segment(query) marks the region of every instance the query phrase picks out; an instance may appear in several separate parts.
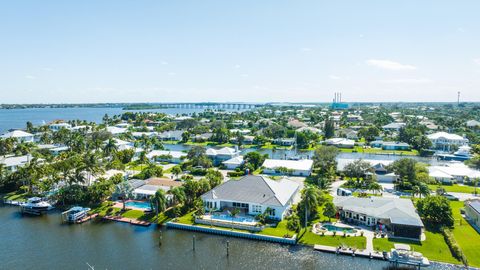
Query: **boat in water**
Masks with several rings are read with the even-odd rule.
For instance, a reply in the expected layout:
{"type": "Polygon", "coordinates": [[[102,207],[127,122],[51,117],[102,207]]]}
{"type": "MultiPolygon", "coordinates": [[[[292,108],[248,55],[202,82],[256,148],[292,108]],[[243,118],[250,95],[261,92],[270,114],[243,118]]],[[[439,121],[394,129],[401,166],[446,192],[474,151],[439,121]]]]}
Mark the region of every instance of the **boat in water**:
{"type": "Polygon", "coordinates": [[[461,146],[457,151],[452,154],[437,154],[437,156],[440,160],[453,161],[465,161],[470,159],[471,157],[470,153],[471,149],[471,147],[467,146],[461,146]]]}
{"type": "Polygon", "coordinates": [[[66,211],[62,213],[62,218],[64,222],[74,223],[78,223],[79,222],[86,217],[87,217],[88,213],[91,209],[89,208],[84,208],[79,206],[75,206],[66,211]]]}
{"type": "Polygon", "coordinates": [[[48,211],[54,208],[49,202],[43,200],[42,198],[38,197],[32,197],[27,200],[27,202],[21,203],[20,206],[22,213],[25,213],[30,214],[39,215],[48,211]]]}
{"type": "Polygon", "coordinates": [[[405,244],[395,244],[393,249],[391,249],[391,252],[386,254],[387,260],[395,264],[401,264],[422,267],[426,267],[430,266],[430,262],[429,262],[428,258],[424,257],[420,252],[411,251],[410,246],[405,244]]]}

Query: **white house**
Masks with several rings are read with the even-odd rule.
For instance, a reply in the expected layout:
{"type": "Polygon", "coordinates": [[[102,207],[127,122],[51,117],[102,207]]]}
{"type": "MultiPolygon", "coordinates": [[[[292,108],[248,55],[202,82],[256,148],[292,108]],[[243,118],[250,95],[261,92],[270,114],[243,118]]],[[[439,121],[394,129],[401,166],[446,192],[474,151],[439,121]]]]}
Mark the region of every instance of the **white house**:
{"type": "Polygon", "coordinates": [[[403,237],[407,238],[420,239],[423,231],[424,226],[411,200],[398,198],[375,197],[365,198],[337,196],[333,201],[338,210],[341,220],[348,223],[359,224],[375,227],[384,230],[385,228],[397,237],[403,237]]]}
{"type": "Polygon", "coordinates": [[[238,156],[233,158],[222,162],[223,165],[225,165],[226,169],[230,170],[234,170],[239,167],[243,165],[244,163],[244,161],[243,156],[238,156]]]}
{"type": "Polygon", "coordinates": [[[72,127],[73,126],[67,123],[61,122],[63,123],[57,123],[51,124],[49,125],[49,129],[53,131],[58,131],[62,129],[63,128],[67,129],[71,129],[72,127]]]}
{"type": "Polygon", "coordinates": [[[475,170],[470,168],[464,164],[456,162],[451,162],[453,163],[448,163],[441,166],[429,166],[428,168],[429,172],[429,176],[436,179],[437,181],[444,182],[454,183],[455,182],[467,182],[472,179],[480,179],[480,171],[475,170]]]}
{"type": "Polygon", "coordinates": [[[186,159],[187,153],[186,153],[179,151],[159,150],[158,150],[154,150],[152,151],[146,155],[149,160],[154,161],[166,162],[175,163],[177,164],[182,162],[185,157],[186,159]]]}
{"type": "Polygon", "coordinates": [[[21,167],[25,166],[32,159],[32,155],[25,155],[23,156],[8,156],[0,157],[0,164],[4,164],[3,165],[7,171],[11,173],[16,171],[21,167]]]}
{"type": "Polygon", "coordinates": [[[437,150],[448,151],[450,151],[452,146],[460,147],[461,146],[468,144],[469,140],[457,134],[453,134],[444,132],[439,132],[428,135],[427,134],[428,139],[432,142],[433,148],[437,150]]]}
{"type": "Polygon", "coordinates": [[[332,138],[325,141],[326,146],[327,145],[330,145],[335,146],[339,148],[353,148],[355,144],[355,141],[350,139],[342,138],[332,138]]]}
{"type": "Polygon", "coordinates": [[[293,181],[285,179],[278,180],[274,180],[261,176],[248,175],[238,180],[230,180],[225,182],[211,190],[201,196],[206,210],[226,210],[234,208],[240,209],[245,214],[254,216],[264,213],[269,208],[269,216],[275,219],[282,220],[290,208],[299,189],[299,184],[293,181]]]}
{"type": "Polygon", "coordinates": [[[183,130],[175,130],[171,131],[165,131],[158,134],[158,138],[163,141],[180,141],[182,140],[182,136],[185,131],[183,130]]]}
{"type": "Polygon", "coordinates": [[[262,165],[263,169],[263,173],[268,174],[281,174],[280,168],[285,168],[291,171],[290,175],[301,176],[308,176],[311,174],[313,165],[313,160],[303,159],[305,160],[284,160],[270,159],[266,159],[262,165]]]}
{"type": "Polygon", "coordinates": [[[470,120],[466,122],[466,126],[470,128],[475,128],[480,127],[480,122],[476,120],[470,120]]]}
{"type": "Polygon", "coordinates": [[[34,135],[30,133],[20,130],[13,130],[15,131],[8,132],[0,136],[1,139],[13,138],[17,139],[18,142],[34,142],[34,135]]]}
{"type": "Polygon", "coordinates": [[[206,150],[206,155],[210,158],[212,159],[214,164],[219,164],[223,162],[238,156],[240,155],[240,151],[235,148],[225,147],[218,149],[210,148],[206,150]]]}
{"type": "Polygon", "coordinates": [[[395,122],[382,126],[382,129],[386,131],[395,131],[397,132],[402,128],[406,126],[406,123],[400,122],[395,122]]]}
{"type": "Polygon", "coordinates": [[[465,213],[466,217],[470,223],[480,234],[480,202],[479,198],[474,200],[469,200],[465,201],[464,206],[465,204],[465,213]]]}
{"type": "Polygon", "coordinates": [[[108,126],[107,128],[106,126],[106,131],[111,133],[112,135],[116,135],[126,133],[128,129],[127,128],[123,128],[115,126],[108,126]]]}

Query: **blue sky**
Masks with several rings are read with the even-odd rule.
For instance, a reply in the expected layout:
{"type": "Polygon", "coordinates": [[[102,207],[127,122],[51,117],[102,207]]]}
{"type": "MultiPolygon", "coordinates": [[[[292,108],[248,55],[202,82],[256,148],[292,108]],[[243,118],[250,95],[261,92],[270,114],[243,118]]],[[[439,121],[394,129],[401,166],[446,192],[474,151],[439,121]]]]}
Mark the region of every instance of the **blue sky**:
{"type": "Polygon", "coordinates": [[[480,1],[301,1],[212,1],[206,0],[198,1],[47,1],[20,1],[1,1],[0,6],[0,103],[151,102],[196,101],[247,101],[254,102],[277,101],[330,101],[336,91],[342,92],[344,101],[456,101],[457,90],[462,92],[462,101],[480,101],[480,1]]]}

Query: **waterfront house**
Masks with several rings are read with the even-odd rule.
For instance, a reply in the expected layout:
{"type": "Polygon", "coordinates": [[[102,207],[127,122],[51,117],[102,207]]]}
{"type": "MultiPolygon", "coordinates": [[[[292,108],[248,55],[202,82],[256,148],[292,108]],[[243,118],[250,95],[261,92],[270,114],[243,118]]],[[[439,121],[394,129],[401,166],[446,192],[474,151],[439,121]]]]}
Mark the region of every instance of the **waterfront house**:
{"type": "Polygon", "coordinates": [[[355,144],[355,141],[353,140],[348,139],[344,138],[330,138],[332,139],[327,139],[325,142],[326,145],[329,145],[334,146],[340,148],[353,148],[355,144]]]}
{"type": "Polygon", "coordinates": [[[25,166],[32,159],[32,155],[25,155],[21,156],[0,156],[0,164],[3,164],[4,168],[9,172],[12,173],[18,170],[18,168],[25,166]]]}
{"type": "MultiPolygon", "coordinates": [[[[173,180],[166,178],[150,178],[145,180],[142,185],[137,185],[133,192],[135,199],[149,199],[154,196],[157,191],[161,189],[167,192],[174,187],[182,186],[182,182],[173,180]]],[[[171,199],[171,195],[167,194],[167,199],[171,199]]]]}
{"type": "Polygon", "coordinates": [[[285,173],[290,175],[299,176],[307,176],[311,175],[313,166],[313,160],[303,159],[305,160],[286,160],[270,159],[266,159],[262,165],[263,169],[263,173],[268,174],[283,174],[285,173]],[[282,171],[282,167],[283,168],[289,171],[282,171]]]}
{"type": "Polygon", "coordinates": [[[408,143],[398,142],[383,142],[382,146],[380,147],[384,150],[402,150],[407,151],[405,150],[410,150],[410,146],[408,143]]]}
{"type": "Polygon", "coordinates": [[[1,139],[5,139],[12,138],[16,139],[18,142],[25,143],[29,142],[32,143],[34,142],[34,135],[30,133],[20,130],[12,130],[14,131],[7,132],[0,136],[1,139]]]}
{"type": "Polygon", "coordinates": [[[64,128],[67,129],[71,129],[72,127],[73,126],[69,124],[64,122],[59,122],[61,123],[53,123],[49,125],[49,128],[50,130],[55,132],[60,130],[64,128]]]}
{"type": "Polygon", "coordinates": [[[211,158],[214,164],[217,165],[223,162],[231,159],[240,155],[240,151],[236,148],[224,147],[225,148],[218,149],[210,148],[206,150],[206,155],[210,158],[211,158]]]}
{"type": "Polygon", "coordinates": [[[182,136],[185,131],[183,130],[174,130],[172,131],[165,131],[163,132],[158,134],[158,138],[163,141],[180,141],[182,140],[182,136]]]}
{"type": "Polygon", "coordinates": [[[180,163],[186,158],[187,155],[188,154],[180,151],[159,150],[158,150],[154,150],[152,151],[146,155],[147,157],[150,161],[167,162],[179,164],[180,163]]]}
{"type": "Polygon", "coordinates": [[[452,149],[452,147],[459,148],[457,147],[463,146],[468,144],[469,140],[459,135],[445,132],[438,132],[428,135],[427,134],[428,139],[432,142],[433,149],[450,152],[452,149]]]}
{"type": "Polygon", "coordinates": [[[278,138],[273,140],[273,143],[280,146],[291,146],[295,144],[295,139],[293,138],[278,138]]]}
{"type": "Polygon", "coordinates": [[[243,156],[238,156],[233,158],[222,162],[226,169],[230,170],[234,170],[239,167],[243,165],[244,163],[244,161],[243,156]]]}
{"type": "Polygon", "coordinates": [[[335,197],[333,201],[339,213],[340,218],[345,222],[355,224],[374,227],[377,229],[386,229],[395,237],[400,237],[420,240],[424,226],[411,200],[409,199],[396,198],[376,197],[374,196],[369,198],[349,197],[335,197]]]}
{"type": "Polygon", "coordinates": [[[292,206],[295,196],[299,190],[299,184],[295,182],[286,179],[274,180],[261,176],[247,175],[238,180],[229,180],[214,188],[201,196],[204,206],[206,210],[223,211],[235,208],[240,209],[245,214],[255,216],[263,213],[268,209],[268,214],[272,219],[282,220],[285,216],[287,212],[292,206]]]}
{"type": "Polygon", "coordinates": [[[480,233],[480,199],[475,199],[473,200],[467,200],[464,202],[465,210],[465,215],[467,219],[474,228],[480,233]]]}
{"type": "Polygon", "coordinates": [[[429,166],[428,168],[429,172],[429,176],[440,182],[449,183],[453,183],[457,182],[461,183],[468,182],[473,179],[480,179],[480,171],[471,168],[462,163],[456,162],[447,163],[439,166],[429,166]]]}
{"type": "MultiPolygon", "coordinates": [[[[371,164],[371,167],[376,176],[378,182],[385,183],[392,183],[397,180],[398,176],[396,175],[392,172],[388,171],[387,166],[394,162],[392,161],[394,160],[378,160],[362,159],[362,160],[371,164]]],[[[346,159],[342,158],[337,160],[337,171],[342,172],[344,171],[345,166],[357,160],[353,159],[346,159]]]]}
{"type": "Polygon", "coordinates": [[[209,133],[204,133],[196,135],[191,139],[195,142],[204,142],[210,140],[213,135],[213,133],[207,132],[209,133]]]}

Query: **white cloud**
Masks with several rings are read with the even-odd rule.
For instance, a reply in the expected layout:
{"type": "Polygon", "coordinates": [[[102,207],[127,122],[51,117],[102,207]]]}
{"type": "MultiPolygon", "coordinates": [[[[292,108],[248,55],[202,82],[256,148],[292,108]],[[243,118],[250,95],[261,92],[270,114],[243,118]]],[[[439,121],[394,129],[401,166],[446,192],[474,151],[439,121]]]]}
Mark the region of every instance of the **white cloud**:
{"type": "Polygon", "coordinates": [[[235,70],[236,69],[240,69],[238,68],[242,67],[238,64],[234,65],[235,70]]]}
{"type": "Polygon", "coordinates": [[[403,64],[389,60],[371,59],[370,59],[366,61],[368,65],[383,69],[390,70],[394,70],[398,71],[403,70],[414,70],[418,69],[415,66],[411,65],[403,64]]]}
{"type": "Polygon", "coordinates": [[[308,52],[312,51],[312,48],[304,47],[299,49],[303,52],[308,52]]]}
{"type": "Polygon", "coordinates": [[[480,58],[475,58],[477,59],[473,59],[473,62],[478,65],[480,65],[480,58]]]}
{"type": "Polygon", "coordinates": [[[333,80],[339,80],[342,78],[340,76],[334,75],[329,75],[329,78],[333,80]]]}
{"type": "Polygon", "coordinates": [[[430,79],[426,78],[405,78],[403,79],[395,79],[381,81],[384,83],[395,84],[423,84],[430,83],[434,82],[430,79]]]}
{"type": "Polygon", "coordinates": [[[37,79],[36,78],[36,76],[30,75],[26,75],[25,78],[31,80],[37,79]]]}

